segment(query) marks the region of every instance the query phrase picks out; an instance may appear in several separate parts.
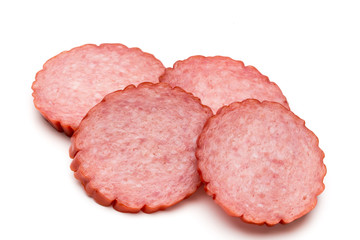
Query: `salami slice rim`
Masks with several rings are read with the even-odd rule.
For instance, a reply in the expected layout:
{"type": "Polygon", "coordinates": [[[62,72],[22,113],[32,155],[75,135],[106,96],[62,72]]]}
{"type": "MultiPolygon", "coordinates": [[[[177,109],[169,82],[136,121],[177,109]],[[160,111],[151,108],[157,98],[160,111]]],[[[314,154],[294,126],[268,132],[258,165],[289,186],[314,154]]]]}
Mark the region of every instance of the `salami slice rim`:
{"type": "Polygon", "coordinates": [[[243,222],[258,225],[262,225],[273,226],[279,223],[283,224],[287,224],[292,222],[302,217],[310,212],[317,205],[318,197],[325,189],[324,179],[327,173],[327,169],[324,163],[325,154],[319,146],[319,139],[314,132],[309,129],[305,126],[305,121],[299,117],[291,111],[287,109],[281,104],[277,102],[265,101],[260,102],[259,100],[255,99],[247,99],[241,102],[234,102],[228,105],[226,105],[220,108],[217,113],[208,119],[205,124],[202,132],[199,136],[197,140],[197,147],[196,156],[198,160],[198,167],[197,169],[201,180],[204,184],[204,189],[207,194],[213,198],[214,202],[222,208],[227,214],[231,216],[240,218],[243,222]],[[209,129],[213,122],[218,118],[232,111],[238,107],[253,102],[259,104],[271,104],[276,105],[288,111],[296,121],[301,122],[301,127],[305,128],[308,133],[314,138],[316,143],[315,146],[321,155],[319,159],[321,166],[321,176],[319,182],[321,181],[321,187],[312,197],[312,202],[301,212],[295,216],[291,218],[285,219],[281,218],[278,222],[260,221],[256,220],[256,217],[248,215],[246,215],[246,208],[242,214],[236,213],[218,199],[216,192],[210,190],[208,186],[211,182],[211,180],[204,177],[204,173],[200,166],[200,162],[203,161],[202,150],[203,142],[206,140],[204,135],[209,129]]]}
{"type": "MultiPolygon", "coordinates": [[[[200,177],[194,189],[186,194],[183,198],[178,199],[170,204],[164,204],[153,207],[145,204],[140,208],[136,208],[128,206],[117,199],[110,199],[100,192],[96,187],[92,186],[92,177],[87,176],[86,173],[82,172],[80,168],[82,162],[77,157],[82,150],[77,143],[77,136],[84,128],[83,122],[86,121],[93,112],[96,112],[96,109],[113,96],[120,93],[124,93],[130,90],[135,89],[149,88],[164,87],[168,88],[174,91],[174,93],[180,93],[185,94],[193,101],[200,106],[203,110],[208,116],[206,119],[210,116],[212,116],[212,112],[210,108],[202,104],[199,98],[195,97],[192,93],[187,92],[179,87],[172,87],[166,83],[158,83],[144,82],[136,86],[131,84],[123,89],[115,91],[105,96],[103,100],[92,108],[90,110],[83,119],[79,127],[74,133],[71,138],[71,146],[69,150],[69,155],[73,160],[70,167],[74,174],[75,178],[78,179],[83,186],[87,194],[95,200],[99,204],[105,206],[112,206],[116,210],[122,212],[132,213],[136,213],[141,211],[147,213],[152,213],[161,210],[163,210],[176,204],[189,197],[196,192],[201,185],[200,177]]],[[[197,175],[197,168],[195,165],[195,171],[197,175]]],[[[196,149],[196,141],[194,146],[196,149]]],[[[196,157],[194,151],[194,157],[196,157]]],[[[195,140],[198,138],[196,136],[195,140]]],[[[200,132],[202,128],[201,126],[200,132]]]]}

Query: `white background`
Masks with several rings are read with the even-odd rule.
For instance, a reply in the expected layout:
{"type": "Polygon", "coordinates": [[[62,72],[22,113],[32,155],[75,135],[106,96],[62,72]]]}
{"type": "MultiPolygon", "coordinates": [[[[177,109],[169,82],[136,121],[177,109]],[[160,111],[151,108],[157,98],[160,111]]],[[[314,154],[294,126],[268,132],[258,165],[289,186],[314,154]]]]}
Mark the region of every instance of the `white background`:
{"type": "Polygon", "coordinates": [[[357,1],[208,1],[53,1],[34,1],[0,1],[0,12],[1,135],[0,198],[0,239],[316,239],[336,238],[349,239],[360,239],[358,228],[360,212],[359,174],[360,98],[360,7],[357,1]],[[75,180],[69,167],[71,161],[68,155],[69,138],[53,129],[33,107],[31,85],[35,76],[46,60],[61,52],[86,43],[113,43],[117,42],[152,53],[169,68],[176,61],[198,54],[210,56],[215,55],[229,56],[254,66],[280,86],[294,112],[306,121],[308,128],[315,132],[326,155],[324,160],[329,172],[325,178],[326,190],[320,195],[317,207],[306,216],[290,224],[271,227],[246,224],[239,219],[227,216],[204,192],[202,188],[193,196],[169,209],[152,214],[125,214],[99,205],[86,195],[80,184],[75,180]]]}

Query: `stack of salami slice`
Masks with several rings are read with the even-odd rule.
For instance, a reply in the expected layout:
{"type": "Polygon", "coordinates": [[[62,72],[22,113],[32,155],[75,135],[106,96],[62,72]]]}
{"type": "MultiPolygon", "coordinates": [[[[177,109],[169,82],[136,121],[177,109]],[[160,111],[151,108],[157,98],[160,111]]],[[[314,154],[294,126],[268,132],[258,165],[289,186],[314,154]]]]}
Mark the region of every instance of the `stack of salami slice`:
{"type": "Polygon", "coordinates": [[[174,64],[173,68],[165,68],[161,62],[152,55],[120,44],[103,44],[99,46],[89,44],[63,52],[47,61],[37,75],[32,87],[35,106],[48,121],[59,131],[64,131],[71,139],[70,155],[73,160],[71,167],[75,176],[83,185],[87,193],[100,204],[106,206],[112,205],[116,210],[124,212],[136,212],[143,211],[149,213],[172,206],[194,193],[203,181],[207,192],[229,215],[239,217],[249,223],[273,225],[280,223],[289,223],[311,211],[316,205],[317,197],[324,189],[323,180],[327,170],[323,162],[324,154],[320,148],[318,138],[305,125],[304,121],[291,112],[287,101],[278,86],[252,66],[245,66],[243,62],[220,56],[212,57],[194,56],[174,64]]]}

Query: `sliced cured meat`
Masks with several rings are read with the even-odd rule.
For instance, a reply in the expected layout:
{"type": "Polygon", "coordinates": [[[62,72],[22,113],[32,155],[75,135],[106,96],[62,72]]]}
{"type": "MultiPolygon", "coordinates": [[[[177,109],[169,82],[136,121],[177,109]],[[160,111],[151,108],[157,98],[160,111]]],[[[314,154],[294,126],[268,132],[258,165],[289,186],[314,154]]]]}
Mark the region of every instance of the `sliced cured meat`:
{"type": "Polygon", "coordinates": [[[234,60],[227,57],[217,56],[213,57],[193,56],[183,61],[179,61],[174,64],[173,68],[167,68],[164,73],[160,78],[160,82],[166,82],[173,86],[179,86],[187,91],[191,92],[201,99],[202,103],[212,108],[214,114],[221,107],[236,101],[242,101],[250,98],[257,99],[261,101],[267,100],[277,102],[289,109],[287,101],[280,89],[275,83],[269,81],[268,77],[264,76],[255,68],[251,66],[244,66],[243,62],[234,60]]]}
{"type": "Polygon", "coordinates": [[[63,52],[47,61],[44,65],[42,70],[37,73],[35,81],[32,86],[35,106],[48,121],[59,131],[63,131],[70,136],[77,128],[80,122],[90,108],[100,102],[105,95],[114,91],[122,89],[130,84],[138,84],[145,81],[152,82],[158,82],[158,78],[164,71],[164,65],[152,55],[144,52],[137,48],[129,48],[120,44],[103,44],[99,46],[88,44],[73,49],[69,51],[63,52]]]}
{"type": "Polygon", "coordinates": [[[224,210],[231,216],[241,217],[244,221],[259,224],[273,225],[279,223],[288,223],[306,214],[314,208],[317,201],[317,197],[324,189],[323,179],[326,173],[326,168],[323,162],[324,154],[318,145],[318,138],[310,130],[305,127],[305,122],[279,104],[265,101],[261,103],[256,100],[246,100],[240,103],[234,103],[220,109],[216,115],[208,120],[198,140],[197,154],[199,171],[206,185],[205,189],[224,210]]]}
{"type": "Polygon", "coordinates": [[[75,172],[75,176],[84,185],[86,192],[96,200],[99,204],[107,206],[112,204],[116,210],[127,212],[137,212],[141,210],[145,212],[153,212],[170,206],[191,195],[198,187],[200,183],[195,156],[196,141],[206,120],[212,115],[211,109],[202,105],[199,99],[179,88],[171,88],[168,84],[162,83],[155,84],[149,83],[142,83],[137,88],[132,85],[128,86],[122,91],[117,91],[106,96],[103,101],[90,110],[71,139],[70,156],[74,159],[70,168],[75,172]]]}

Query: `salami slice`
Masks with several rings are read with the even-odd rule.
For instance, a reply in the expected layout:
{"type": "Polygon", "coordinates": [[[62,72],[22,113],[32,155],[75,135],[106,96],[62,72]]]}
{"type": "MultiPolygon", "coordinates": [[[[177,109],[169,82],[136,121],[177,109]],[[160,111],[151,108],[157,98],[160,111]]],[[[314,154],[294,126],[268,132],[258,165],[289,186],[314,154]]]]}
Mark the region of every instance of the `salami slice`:
{"type": "Polygon", "coordinates": [[[256,100],[246,100],[240,103],[234,103],[220,109],[216,115],[208,120],[198,140],[198,147],[197,152],[199,172],[206,185],[205,189],[224,210],[231,216],[241,217],[244,221],[257,224],[273,225],[279,223],[288,223],[304,215],[313,209],[317,202],[317,197],[324,189],[323,179],[326,173],[326,168],[323,162],[324,154],[318,145],[318,138],[310,130],[305,127],[305,122],[278,103],[265,101],[261,103],[256,100]]]}
{"type": "Polygon", "coordinates": [[[179,61],[174,64],[173,68],[167,68],[164,73],[160,78],[160,82],[166,82],[173,86],[179,86],[187,91],[191,92],[202,100],[202,103],[212,108],[214,114],[221,107],[236,101],[242,101],[250,98],[257,99],[261,101],[267,100],[277,102],[289,109],[289,106],[285,97],[278,86],[274,83],[269,81],[268,77],[264,76],[255,68],[251,66],[244,66],[243,62],[234,60],[228,57],[217,56],[215,57],[193,56],[183,61],[179,61]]]}
{"type": "Polygon", "coordinates": [[[164,65],[152,55],[144,52],[137,48],[129,48],[120,44],[102,44],[99,46],[88,44],[73,49],[69,51],[63,52],[47,61],[44,65],[42,70],[37,73],[35,81],[32,86],[35,106],[48,121],[59,131],[64,131],[67,135],[71,136],[74,130],[76,130],[80,122],[90,108],[102,100],[105,95],[114,91],[122,89],[130,84],[138,84],[145,81],[152,82],[158,82],[158,78],[164,71],[164,65]]]}
{"type": "Polygon", "coordinates": [[[130,85],[122,91],[117,91],[106,96],[103,101],[90,110],[71,139],[70,157],[74,158],[70,168],[75,172],[75,176],[84,186],[87,193],[95,199],[99,204],[107,206],[112,205],[116,210],[124,212],[137,212],[141,210],[148,213],[166,208],[191,195],[198,187],[200,183],[195,156],[196,141],[206,120],[212,115],[211,109],[202,105],[199,99],[177,87],[173,88],[164,83],[142,83],[137,87],[130,85]]]}

